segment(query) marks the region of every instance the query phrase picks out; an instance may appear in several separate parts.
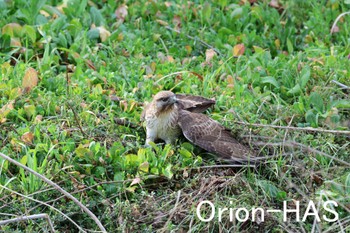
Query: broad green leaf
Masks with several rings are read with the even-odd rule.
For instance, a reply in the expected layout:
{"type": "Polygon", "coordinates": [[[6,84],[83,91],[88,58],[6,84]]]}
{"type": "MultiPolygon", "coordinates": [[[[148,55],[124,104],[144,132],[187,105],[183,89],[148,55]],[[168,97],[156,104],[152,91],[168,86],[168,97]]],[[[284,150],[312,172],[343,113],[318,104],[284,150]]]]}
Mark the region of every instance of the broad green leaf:
{"type": "Polygon", "coordinates": [[[76,152],[77,156],[81,158],[85,156],[86,154],[90,153],[90,150],[89,149],[84,147],[80,144],[78,147],[78,148],[75,149],[75,154],[76,152]]]}
{"type": "Polygon", "coordinates": [[[20,163],[23,165],[27,165],[28,157],[29,156],[25,155],[21,158],[20,163]]]}
{"type": "Polygon", "coordinates": [[[24,34],[25,34],[31,39],[32,43],[36,42],[36,29],[35,31],[34,27],[28,25],[24,25],[23,28],[24,34]]]}
{"type": "Polygon", "coordinates": [[[102,25],[104,20],[102,15],[100,11],[96,8],[95,7],[91,7],[90,9],[90,13],[91,15],[92,21],[96,26],[100,26],[102,25]]]}
{"type": "Polygon", "coordinates": [[[302,70],[300,76],[300,84],[301,88],[305,88],[306,85],[309,80],[310,76],[310,67],[306,65],[302,70]]]}
{"type": "Polygon", "coordinates": [[[281,87],[280,86],[276,79],[275,78],[271,76],[266,76],[268,77],[263,77],[262,79],[262,83],[267,83],[272,85],[277,88],[281,87]]]}
{"type": "Polygon", "coordinates": [[[271,182],[263,180],[261,180],[259,181],[258,182],[259,185],[267,195],[268,197],[272,198],[276,198],[278,194],[282,192],[283,191],[278,188],[271,182]]]}
{"type": "Polygon", "coordinates": [[[179,151],[180,154],[185,158],[191,158],[192,156],[191,152],[184,148],[181,148],[179,151]]]}
{"type": "Polygon", "coordinates": [[[170,179],[172,178],[173,174],[172,170],[171,172],[172,165],[170,164],[168,164],[164,170],[163,168],[163,175],[170,179]]]}
{"type": "Polygon", "coordinates": [[[181,148],[182,147],[189,151],[193,151],[193,145],[192,144],[188,142],[185,142],[181,144],[181,148]]]}
{"type": "Polygon", "coordinates": [[[286,93],[291,94],[295,94],[293,95],[298,94],[302,91],[301,90],[300,85],[298,84],[296,84],[296,85],[286,93]]]}
{"type": "Polygon", "coordinates": [[[317,126],[317,116],[312,109],[311,109],[307,111],[305,115],[305,119],[307,123],[311,124],[313,126],[317,126]]]}
{"type": "Polygon", "coordinates": [[[125,160],[128,166],[129,165],[134,165],[139,164],[140,160],[139,162],[139,157],[137,155],[133,154],[129,154],[125,156],[125,160]]]}
{"type": "Polygon", "coordinates": [[[90,40],[92,40],[100,38],[100,32],[98,28],[92,28],[94,29],[90,29],[87,33],[87,35],[90,40]]]}
{"type": "Polygon", "coordinates": [[[25,105],[24,108],[24,110],[28,119],[35,115],[36,111],[36,107],[33,105],[25,105]]]}
{"type": "Polygon", "coordinates": [[[146,173],[150,172],[149,171],[149,163],[147,161],[143,162],[141,165],[140,163],[139,170],[146,173]]]}
{"type": "Polygon", "coordinates": [[[16,23],[9,23],[2,27],[2,34],[6,34],[12,37],[21,37],[22,35],[22,26],[20,24],[16,23]]]}
{"type": "Polygon", "coordinates": [[[241,18],[243,11],[244,10],[240,7],[239,7],[235,9],[234,9],[230,16],[232,17],[230,18],[241,18]]]}
{"type": "Polygon", "coordinates": [[[324,110],[324,103],[322,97],[316,92],[312,92],[310,95],[310,105],[312,105],[318,112],[322,113],[324,110]]]}
{"type": "Polygon", "coordinates": [[[225,35],[229,35],[233,34],[233,31],[225,27],[221,27],[218,31],[219,34],[225,35]]]}

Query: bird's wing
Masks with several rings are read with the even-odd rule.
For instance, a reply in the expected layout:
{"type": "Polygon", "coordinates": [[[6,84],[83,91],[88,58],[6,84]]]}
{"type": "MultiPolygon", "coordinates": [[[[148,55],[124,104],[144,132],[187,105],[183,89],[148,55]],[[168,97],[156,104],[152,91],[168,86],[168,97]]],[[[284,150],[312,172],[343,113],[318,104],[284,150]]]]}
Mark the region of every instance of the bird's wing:
{"type": "Polygon", "coordinates": [[[184,109],[191,112],[196,112],[198,113],[203,112],[207,109],[214,105],[216,102],[215,100],[206,98],[199,96],[190,95],[180,94],[176,94],[177,101],[178,105],[181,109],[184,109]]]}
{"type": "Polygon", "coordinates": [[[198,113],[194,113],[184,110],[179,110],[179,117],[178,121],[181,128],[185,137],[190,141],[196,145],[208,151],[217,155],[221,159],[225,161],[243,163],[249,162],[254,160],[254,152],[242,144],[237,141],[227,129],[216,121],[210,118],[203,114],[198,113]]]}

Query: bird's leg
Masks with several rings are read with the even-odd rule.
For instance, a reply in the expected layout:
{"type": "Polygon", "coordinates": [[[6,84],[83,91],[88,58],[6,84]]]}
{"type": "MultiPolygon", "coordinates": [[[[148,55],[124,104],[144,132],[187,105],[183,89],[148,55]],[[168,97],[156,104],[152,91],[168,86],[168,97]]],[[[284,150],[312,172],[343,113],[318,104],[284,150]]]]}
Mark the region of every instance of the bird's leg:
{"type": "Polygon", "coordinates": [[[175,141],[175,140],[171,138],[167,138],[165,141],[166,144],[170,144],[174,145],[175,141]]]}
{"type": "Polygon", "coordinates": [[[148,144],[151,142],[155,142],[156,138],[156,136],[153,132],[152,130],[147,129],[146,132],[146,140],[145,145],[146,147],[150,147],[152,145],[148,144]]]}

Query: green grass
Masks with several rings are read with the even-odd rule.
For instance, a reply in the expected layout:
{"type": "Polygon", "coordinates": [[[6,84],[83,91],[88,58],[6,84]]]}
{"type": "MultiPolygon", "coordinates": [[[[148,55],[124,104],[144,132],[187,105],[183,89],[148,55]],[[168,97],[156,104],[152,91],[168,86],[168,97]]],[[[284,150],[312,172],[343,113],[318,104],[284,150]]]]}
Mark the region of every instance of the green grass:
{"type": "MultiPolygon", "coordinates": [[[[326,133],[301,130],[306,127],[341,131],[350,129],[350,92],[335,84],[332,79],[350,87],[350,20],[347,14],[337,24],[339,32],[331,34],[330,29],[337,16],[350,10],[349,1],[280,1],[281,6],[279,10],[269,5],[269,1],[260,1],[251,5],[245,1],[167,1],[126,1],[128,15],[124,18],[114,11],[124,9],[118,1],[69,1],[61,11],[63,2],[39,0],[0,0],[0,152],[5,154],[47,177],[75,196],[95,214],[109,232],[191,231],[196,232],[286,232],[310,232],[315,226],[317,231],[349,231],[350,171],[348,166],[326,156],[322,152],[349,164],[349,134],[326,133]],[[149,101],[157,91],[170,89],[177,93],[200,95],[210,98],[215,97],[217,104],[208,114],[229,128],[251,145],[259,143],[266,146],[256,146],[263,154],[288,155],[270,159],[257,169],[198,168],[215,163],[207,154],[182,139],[173,146],[156,145],[152,148],[144,148],[145,132],[139,121],[143,102],[149,101]],[[315,225],[312,217],[301,223],[292,218],[284,223],[281,215],[267,215],[264,222],[231,222],[226,218],[220,223],[216,220],[204,224],[196,216],[196,206],[202,200],[211,200],[216,207],[282,209],[284,199],[292,206],[293,200],[300,201],[303,212],[309,200],[321,203],[329,199],[337,201],[340,222],[330,223],[323,221],[315,225]],[[271,146],[284,141],[301,143],[319,151],[315,153],[298,147],[271,146]],[[210,59],[206,58],[207,46],[201,42],[205,42],[221,52],[210,59]],[[254,123],[267,125],[299,127],[299,130],[276,129],[269,127],[254,127],[254,123]],[[242,56],[233,56],[236,44],[244,44],[245,50],[242,56]],[[124,126],[114,123],[114,117],[132,122],[136,127],[124,126]],[[28,79],[29,85],[23,83],[23,79],[28,79]],[[168,29],[166,25],[182,33],[168,29]]],[[[44,213],[48,213],[58,232],[76,232],[75,226],[56,211],[15,194],[14,191],[49,204],[65,213],[85,230],[99,230],[94,222],[72,202],[34,176],[0,158],[0,221],[17,216],[44,213]]],[[[47,222],[39,220],[0,226],[2,231],[37,232],[48,230],[47,222]]]]}

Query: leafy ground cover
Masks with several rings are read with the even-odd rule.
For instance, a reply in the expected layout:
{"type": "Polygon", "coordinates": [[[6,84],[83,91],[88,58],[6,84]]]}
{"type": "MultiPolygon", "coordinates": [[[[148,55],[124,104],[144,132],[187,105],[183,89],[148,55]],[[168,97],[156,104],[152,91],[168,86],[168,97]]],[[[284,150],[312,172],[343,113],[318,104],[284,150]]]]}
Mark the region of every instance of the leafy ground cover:
{"type": "MultiPolygon", "coordinates": [[[[0,64],[1,68],[0,97],[0,151],[53,181],[77,198],[97,216],[108,232],[230,232],[348,232],[350,228],[350,182],[349,155],[350,101],[349,97],[350,73],[350,19],[346,14],[332,27],[337,17],[350,9],[350,1],[253,1],[124,1],[90,1],[0,0],[0,64]],[[175,145],[156,145],[152,148],[144,148],[145,132],[139,121],[143,103],[159,90],[171,90],[175,92],[215,97],[217,104],[208,114],[235,132],[242,140],[261,151],[262,156],[270,154],[277,155],[256,168],[216,168],[213,158],[181,138],[175,145]],[[227,215],[219,223],[217,211],[214,220],[204,224],[196,215],[196,206],[202,200],[210,200],[216,207],[282,209],[284,200],[293,209],[300,200],[301,219],[310,200],[314,201],[320,213],[332,218],[332,214],[322,209],[322,203],[328,200],[336,200],[338,207],[333,206],[339,215],[337,222],[315,221],[312,216],[303,221],[297,221],[293,213],[283,222],[283,214],[266,214],[264,220],[231,221],[227,215]]],[[[37,177],[0,157],[0,221],[20,216],[44,213],[49,215],[56,230],[60,232],[77,232],[77,228],[68,217],[84,230],[98,230],[96,224],[74,203],[37,177]]],[[[48,222],[39,219],[0,226],[1,231],[35,232],[48,231],[48,222]]],[[[210,206],[203,206],[202,215],[210,215],[210,206]]]]}

